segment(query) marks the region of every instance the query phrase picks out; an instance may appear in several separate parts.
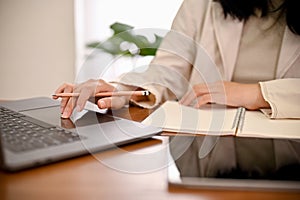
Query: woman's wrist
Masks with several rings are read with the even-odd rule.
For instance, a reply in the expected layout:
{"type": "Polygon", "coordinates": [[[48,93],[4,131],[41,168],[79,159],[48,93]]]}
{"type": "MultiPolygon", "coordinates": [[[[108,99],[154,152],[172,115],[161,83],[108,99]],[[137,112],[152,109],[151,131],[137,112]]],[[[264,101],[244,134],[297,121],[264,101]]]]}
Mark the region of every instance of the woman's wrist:
{"type": "Polygon", "coordinates": [[[256,84],[257,86],[256,85],[257,89],[257,95],[256,102],[257,108],[269,108],[270,106],[270,104],[264,99],[261,88],[259,84],[256,84]]]}

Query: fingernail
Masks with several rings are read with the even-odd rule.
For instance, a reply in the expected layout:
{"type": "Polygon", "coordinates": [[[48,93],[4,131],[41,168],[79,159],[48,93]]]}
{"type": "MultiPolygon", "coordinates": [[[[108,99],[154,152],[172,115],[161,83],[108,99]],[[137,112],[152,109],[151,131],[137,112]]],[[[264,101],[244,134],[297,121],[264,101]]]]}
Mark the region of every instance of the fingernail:
{"type": "Polygon", "coordinates": [[[68,112],[64,111],[64,112],[61,116],[61,118],[65,118],[63,119],[69,118],[68,112]]]}
{"type": "Polygon", "coordinates": [[[100,107],[101,108],[106,108],[106,103],[102,100],[99,101],[100,107]]]}

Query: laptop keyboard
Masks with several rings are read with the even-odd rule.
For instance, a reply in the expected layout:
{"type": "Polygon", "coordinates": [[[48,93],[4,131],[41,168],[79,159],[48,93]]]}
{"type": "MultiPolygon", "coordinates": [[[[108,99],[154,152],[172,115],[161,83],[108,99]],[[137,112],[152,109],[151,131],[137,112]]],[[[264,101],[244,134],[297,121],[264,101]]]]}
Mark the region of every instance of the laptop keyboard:
{"type": "Polygon", "coordinates": [[[83,138],[76,133],[57,127],[35,119],[12,110],[0,106],[0,131],[2,142],[5,146],[5,147],[14,152],[20,152],[44,148],[61,144],[74,142],[78,141],[83,138]]]}

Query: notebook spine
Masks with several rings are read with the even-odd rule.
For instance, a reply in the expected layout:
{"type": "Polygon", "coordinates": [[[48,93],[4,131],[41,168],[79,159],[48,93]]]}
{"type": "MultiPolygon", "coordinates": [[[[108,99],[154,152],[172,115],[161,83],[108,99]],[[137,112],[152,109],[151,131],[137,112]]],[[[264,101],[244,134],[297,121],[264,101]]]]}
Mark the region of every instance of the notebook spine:
{"type": "Polygon", "coordinates": [[[246,110],[244,107],[239,107],[237,110],[232,126],[232,128],[234,131],[234,135],[236,136],[242,131],[244,123],[245,118],[245,114],[246,110]]]}

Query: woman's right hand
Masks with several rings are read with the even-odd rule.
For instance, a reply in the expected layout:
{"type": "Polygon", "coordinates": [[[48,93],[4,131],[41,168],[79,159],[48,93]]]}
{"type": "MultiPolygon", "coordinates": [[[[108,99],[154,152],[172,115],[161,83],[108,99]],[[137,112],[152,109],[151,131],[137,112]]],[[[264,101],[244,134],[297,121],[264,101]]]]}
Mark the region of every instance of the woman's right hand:
{"type": "MultiPolygon", "coordinates": [[[[65,83],[58,88],[55,92],[55,94],[60,93],[79,93],[79,97],[63,97],[61,101],[61,108],[62,118],[69,118],[73,111],[75,107],[77,111],[83,110],[85,104],[90,98],[94,97],[96,93],[103,92],[113,92],[117,89],[112,85],[108,83],[103,80],[94,80],[92,79],[77,85],[72,84],[68,83],[65,83]]],[[[125,97],[116,96],[114,97],[107,97],[99,99],[96,103],[100,109],[110,108],[115,109],[121,108],[128,103],[129,99],[125,97]]],[[[58,97],[53,96],[54,99],[58,99],[58,97]]]]}

